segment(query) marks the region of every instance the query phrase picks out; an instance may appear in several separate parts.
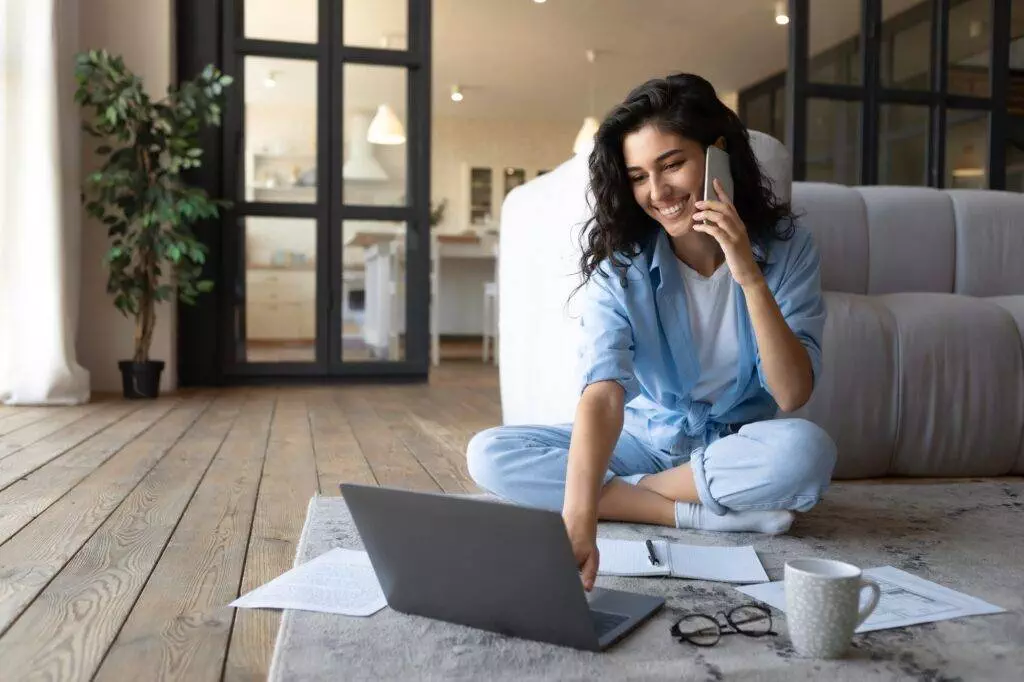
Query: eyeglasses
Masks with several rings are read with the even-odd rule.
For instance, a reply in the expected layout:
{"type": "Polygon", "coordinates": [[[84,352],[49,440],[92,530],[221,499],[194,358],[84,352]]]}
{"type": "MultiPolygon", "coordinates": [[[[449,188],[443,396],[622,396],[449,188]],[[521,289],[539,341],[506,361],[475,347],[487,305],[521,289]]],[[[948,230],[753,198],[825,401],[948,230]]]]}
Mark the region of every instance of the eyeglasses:
{"type": "Polygon", "coordinates": [[[779,634],[772,630],[772,621],[771,612],[766,608],[758,605],[751,604],[739,606],[727,612],[717,612],[714,617],[704,614],[694,614],[686,615],[671,626],[669,633],[681,643],[686,642],[703,647],[711,647],[718,643],[723,635],[740,634],[750,637],[760,637],[779,634]],[[723,618],[726,622],[722,625],[718,618],[723,618]]]}

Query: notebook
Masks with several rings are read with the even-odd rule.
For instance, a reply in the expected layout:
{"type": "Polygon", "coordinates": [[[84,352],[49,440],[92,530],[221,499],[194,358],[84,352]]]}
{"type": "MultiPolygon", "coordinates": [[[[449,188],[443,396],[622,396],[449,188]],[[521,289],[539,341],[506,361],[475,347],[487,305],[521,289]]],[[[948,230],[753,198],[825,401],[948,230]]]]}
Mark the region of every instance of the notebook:
{"type": "Polygon", "coordinates": [[[767,582],[769,578],[752,546],[726,547],[697,546],[658,540],[650,541],[658,564],[653,564],[645,540],[630,540],[598,538],[599,562],[598,574],[603,575],[632,576],[662,576],[737,583],[750,583],[767,582]]]}

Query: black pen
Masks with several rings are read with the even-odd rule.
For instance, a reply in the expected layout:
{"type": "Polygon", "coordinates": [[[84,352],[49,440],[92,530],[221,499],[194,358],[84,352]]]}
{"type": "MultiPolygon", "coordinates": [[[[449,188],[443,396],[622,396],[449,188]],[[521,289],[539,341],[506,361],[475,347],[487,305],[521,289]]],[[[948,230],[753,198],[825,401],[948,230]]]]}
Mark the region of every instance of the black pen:
{"type": "Polygon", "coordinates": [[[646,544],[649,554],[649,560],[653,566],[660,566],[660,563],[656,555],[653,544],[650,539],[646,540],[646,544]]]}

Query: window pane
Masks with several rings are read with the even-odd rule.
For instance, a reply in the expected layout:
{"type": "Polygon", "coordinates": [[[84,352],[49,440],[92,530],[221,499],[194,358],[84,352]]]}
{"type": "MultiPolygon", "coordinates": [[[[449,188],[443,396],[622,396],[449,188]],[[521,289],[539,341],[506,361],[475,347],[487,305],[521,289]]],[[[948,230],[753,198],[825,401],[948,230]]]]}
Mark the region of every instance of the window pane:
{"type": "Polygon", "coordinates": [[[985,97],[989,97],[990,30],[989,0],[969,0],[950,8],[949,19],[949,59],[948,92],[952,93],[985,97]]]}
{"type": "Polygon", "coordinates": [[[382,48],[396,50],[407,50],[408,4],[409,0],[345,0],[342,4],[344,9],[343,20],[343,41],[346,46],[382,48]]]}
{"type": "Polygon", "coordinates": [[[312,43],[317,42],[318,36],[318,0],[288,0],[287,11],[283,11],[282,0],[244,0],[244,34],[246,38],[312,43]]]}
{"type": "Polygon", "coordinates": [[[395,222],[350,220],[343,222],[342,313],[342,359],[348,362],[371,361],[397,361],[405,358],[406,306],[406,222],[395,222]]]}
{"type": "Polygon", "coordinates": [[[808,77],[810,82],[840,84],[861,84],[860,34],[861,2],[836,2],[832,0],[809,0],[809,54],[808,77]]]}
{"type": "Polygon", "coordinates": [[[931,38],[933,24],[931,18],[932,11],[931,3],[921,3],[903,11],[907,4],[905,0],[884,0],[881,46],[881,81],[883,86],[892,88],[926,90],[930,88],[931,38]]]}
{"type": "Polygon", "coordinates": [[[316,178],[316,147],[317,137],[316,114],[317,87],[316,83],[317,65],[314,61],[256,57],[245,57],[245,181],[244,196],[247,201],[314,203],[317,197],[316,178]]]}
{"type": "Polygon", "coordinates": [[[927,186],[927,169],[926,164],[929,117],[929,108],[924,106],[898,105],[882,104],[880,110],[880,137],[878,167],[878,180],[880,184],[927,186]]]}
{"type": "Polygon", "coordinates": [[[1013,70],[1024,70],[1024,0],[1012,0],[1011,9],[1010,50],[1010,68],[1013,70]]]}
{"type": "Polygon", "coordinates": [[[309,219],[248,217],[242,219],[245,261],[245,325],[238,338],[245,338],[242,356],[237,360],[251,362],[310,362],[315,360],[316,317],[316,222],[309,219]]]}
{"type": "Polygon", "coordinates": [[[817,99],[809,99],[807,103],[806,179],[810,181],[834,182],[848,185],[859,184],[860,175],[859,164],[859,129],[860,103],[817,99]]]}
{"type": "Polygon", "coordinates": [[[1011,191],[1024,192],[1024,116],[1010,118],[1009,124],[1009,137],[1007,141],[1006,164],[1006,188],[1011,191]]]}
{"type": "Polygon", "coordinates": [[[1007,151],[1006,187],[1008,191],[1024,192],[1024,145],[1018,145],[1011,142],[1008,146],[1007,151]]]}
{"type": "Polygon", "coordinates": [[[774,91],[773,96],[772,128],[771,133],[778,140],[785,142],[786,130],[785,131],[786,119],[786,107],[785,88],[779,88],[774,91]]]}
{"type": "Polygon", "coordinates": [[[770,133],[772,121],[771,103],[771,92],[766,92],[750,98],[745,102],[745,125],[749,129],[761,132],[770,133]]]}
{"type": "Polygon", "coordinates": [[[345,113],[343,129],[344,136],[343,199],[346,204],[388,206],[406,205],[407,143],[407,70],[403,67],[368,66],[347,63],[344,67],[344,99],[345,113]]]}
{"type": "Polygon", "coordinates": [[[948,188],[987,188],[988,113],[983,111],[967,111],[950,109],[947,114],[946,145],[945,156],[947,169],[945,183],[948,188]]]}

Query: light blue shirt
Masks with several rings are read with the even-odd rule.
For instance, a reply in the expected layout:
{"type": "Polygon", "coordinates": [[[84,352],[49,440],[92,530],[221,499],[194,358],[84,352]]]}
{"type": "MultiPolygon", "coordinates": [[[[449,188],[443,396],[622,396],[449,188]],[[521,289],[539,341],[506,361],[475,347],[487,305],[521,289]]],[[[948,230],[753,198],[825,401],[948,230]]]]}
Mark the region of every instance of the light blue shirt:
{"type": "MultiPolygon", "coordinates": [[[[709,437],[745,423],[772,418],[779,409],[767,387],[754,333],[741,287],[733,280],[731,293],[737,300],[737,330],[739,355],[734,382],[713,403],[691,400],[690,394],[700,374],[697,351],[692,340],[682,278],[666,232],[658,228],[656,235],[627,268],[623,287],[623,269],[605,260],[580,292],[582,333],[579,354],[580,391],[591,383],[613,379],[625,388],[625,426],[634,434],[648,441],[652,447],[676,455],[687,455],[694,439],[707,442],[709,437]]],[[[787,323],[809,353],[815,384],[821,369],[821,341],[826,315],[820,282],[820,256],[809,232],[797,224],[792,237],[787,241],[771,240],[766,253],[755,245],[754,254],[787,323]]]]}

